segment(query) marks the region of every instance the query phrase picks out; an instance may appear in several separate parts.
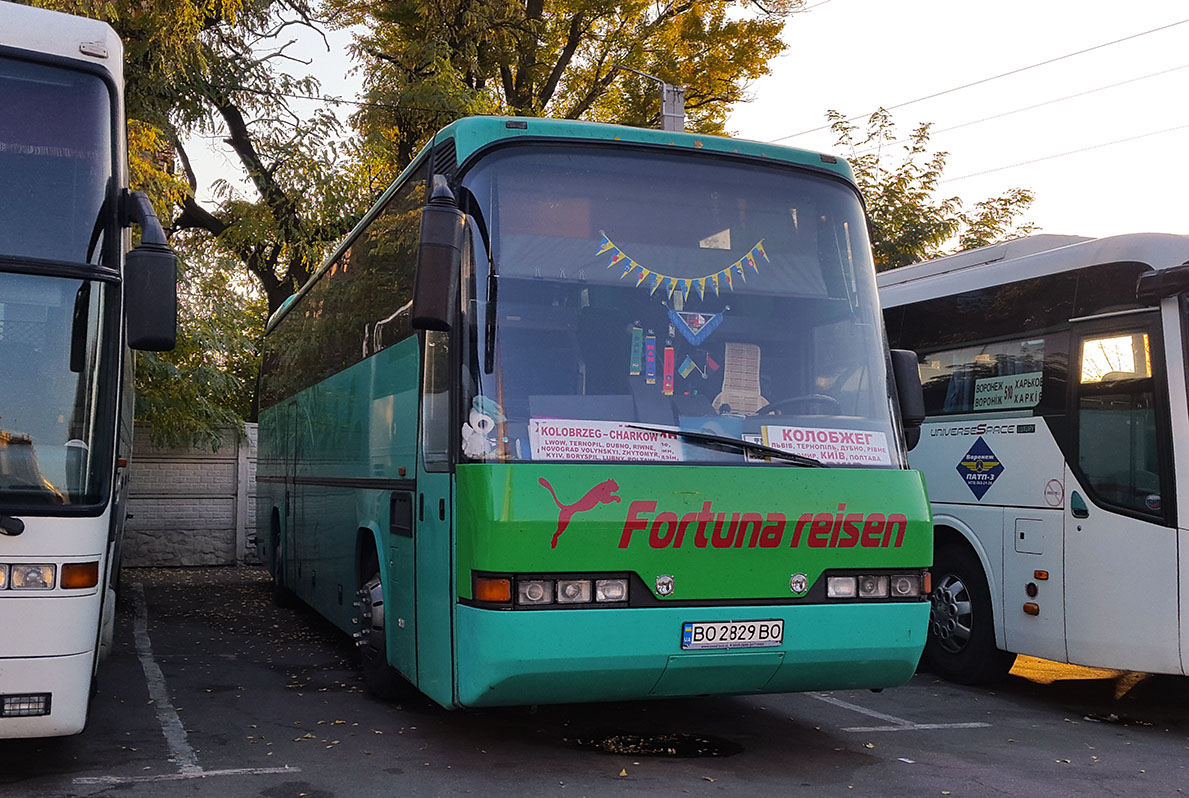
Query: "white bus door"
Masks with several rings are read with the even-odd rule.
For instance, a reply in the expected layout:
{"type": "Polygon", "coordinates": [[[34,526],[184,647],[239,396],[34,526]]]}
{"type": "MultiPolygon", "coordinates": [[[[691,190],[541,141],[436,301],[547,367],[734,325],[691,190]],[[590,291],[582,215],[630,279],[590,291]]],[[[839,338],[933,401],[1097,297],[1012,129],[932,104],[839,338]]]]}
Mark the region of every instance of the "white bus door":
{"type": "Polygon", "coordinates": [[[1161,340],[1158,313],[1125,314],[1075,325],[1070,374],[1071,414],[1069,431],[1072,451],[1066,467],[1065,548],[1065,598],[1067,646],[1069,661],[1130,670],[1180,672],[1177,549],[1167,400],[1161,340]]]}

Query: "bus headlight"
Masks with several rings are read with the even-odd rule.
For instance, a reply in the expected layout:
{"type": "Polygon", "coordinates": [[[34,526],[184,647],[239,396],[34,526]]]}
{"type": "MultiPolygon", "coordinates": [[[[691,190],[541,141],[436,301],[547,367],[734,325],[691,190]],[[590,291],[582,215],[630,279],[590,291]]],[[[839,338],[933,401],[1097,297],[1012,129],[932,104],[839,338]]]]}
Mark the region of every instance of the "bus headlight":
{"type": "Polygon", "coordinates": [[[10,587],[14,590],[47,590],[54,589],[56,570],[54,564],[12,564],[10,575],[10,587]]]}
{"type": "Polygon", "coordinates": [[[889,580],[887,576],[883,575],[863,575],[858,578],[858,594],[860,598],[883,598],[888,596],[889,586],[889,580]]]}
{"type": "Polygon", "coordinates": [[[8,587],[9,575],[8,564],[0,564],[0,590],[6,589],[8,587]]]}
{"type": "Polygon", "coordinates": [[[537,605],[554,603],[554,583],[550,580],[526,580],[517,582],[518,594],[518,603],[522,605],[537,605]]]}
{"type": "Polygon", "coordinates": [[[595,586],[596,595],[595,596],[597,602],[622,602],[627,600],[628,596],[628,579],[601,579],[596,581],[595,586]]]}
{"type": "Polygon", "coordinates": [[[591,601],[592,593],[590,580],[578,580],[557,580],[557,603],[586,603],[591,601]]]}
{"type": "Polygon", "coordinates": [[[891,577],[891,594],[893,598],[907,598],[918,597],[922,595],[921,575],[908,574],[906,575],[895,575],[891,577]]]}
{"type": "Polygon", "coordinates": [[[830,598],[855,598],[857,591],[857,581],[855,576],[831,576],[827,578],[827,596],[830,598]]]}

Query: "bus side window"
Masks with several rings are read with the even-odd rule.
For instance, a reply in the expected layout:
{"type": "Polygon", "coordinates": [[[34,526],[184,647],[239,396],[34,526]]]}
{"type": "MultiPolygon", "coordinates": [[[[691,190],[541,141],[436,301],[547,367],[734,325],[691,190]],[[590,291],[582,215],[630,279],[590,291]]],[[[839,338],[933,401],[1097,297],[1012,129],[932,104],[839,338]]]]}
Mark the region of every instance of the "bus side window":
{"type": "Polygon", "coordinates": [[[1092,491],[1105,502],[1140,513],[1162,517],[1162,486],[1156,404],[1152,374],[1152,352],[1147,332],[1113,332],[1085,338],[1080,349],[1077,414],[1079,465],[1092,491]]]}
{"type": "Polygon", "coordinates": [[[449,350],[450,332],[426,331],[424,335],[422,388],[421,403],[421,438],[422,456],[426,472],[445,471],[449,469],[450,421],[450,359],[449,350]]]}

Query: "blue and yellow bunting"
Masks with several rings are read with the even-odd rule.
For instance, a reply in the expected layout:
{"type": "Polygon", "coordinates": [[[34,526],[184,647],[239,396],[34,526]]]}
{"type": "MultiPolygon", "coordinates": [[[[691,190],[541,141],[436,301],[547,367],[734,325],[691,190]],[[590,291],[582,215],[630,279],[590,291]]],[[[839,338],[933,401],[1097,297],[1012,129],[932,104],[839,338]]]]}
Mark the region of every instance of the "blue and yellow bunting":
{"type": "Polygon", "coordinates": [[[651,294],[663,287],[670,300],[675,292],[681,294],[683,298],[688,298],[690,292],[696,289],[699,297],[704,299],[708,287],[718,296],[722,285],[733,291],[736,277],[746,283],[747,275],[745,268],[750,268],[754,274],[759,274],[760,263],[770,262],[761,240],[739,259],[716,272],[702,276],[678,278],[648,269],[628,256],[603,233],[601,245],[596,255],[608,255],[608,269],[620,264],[621,269],[620,280],[630,276],[635,279],[637,287],[646,286],[651,294]]]}

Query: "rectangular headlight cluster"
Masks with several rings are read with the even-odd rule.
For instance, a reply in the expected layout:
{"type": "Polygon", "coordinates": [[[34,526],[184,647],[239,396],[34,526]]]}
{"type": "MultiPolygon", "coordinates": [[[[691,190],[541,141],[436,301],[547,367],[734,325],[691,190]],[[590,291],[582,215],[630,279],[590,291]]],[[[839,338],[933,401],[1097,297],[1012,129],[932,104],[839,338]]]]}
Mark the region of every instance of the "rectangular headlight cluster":
{"type": "Polygon", "coordinates": [[[474,597],[480,602],[528,607],[563,606],[567,607],[596,606],[600,604],[622,604],[628,601],[628,579],[624,577],[605,577],[597,575],[560,577],[516,576],[486,576],[474,575],[474,597]]]}
{"type": "Polygon", "coordinates": [[[906,574],[876,574],[832,575],[827,577],[827,597],[831,599],[886,599],[899,600],[920,599],[924,594],[924,579],[922,573],[910,573],[906,574]]]}
{"type": "Polygon", "coordinates": [[[60,571],[56,564],[42,563],[29,564],[25,563],[10,564],[0,563],[0,590],[27,591],[37,591],[52,590],[57,586],[66,589],[86,589],[95,587],[99,580],[99,561],[95,560],[87,562],[62,564],[60,571]]]}
{"type": "Polygon", "coordinates": [[[56,566],[52,564],[0,564],[0,589],[23,590],[52,590],[56,583],[56,566]]]}

